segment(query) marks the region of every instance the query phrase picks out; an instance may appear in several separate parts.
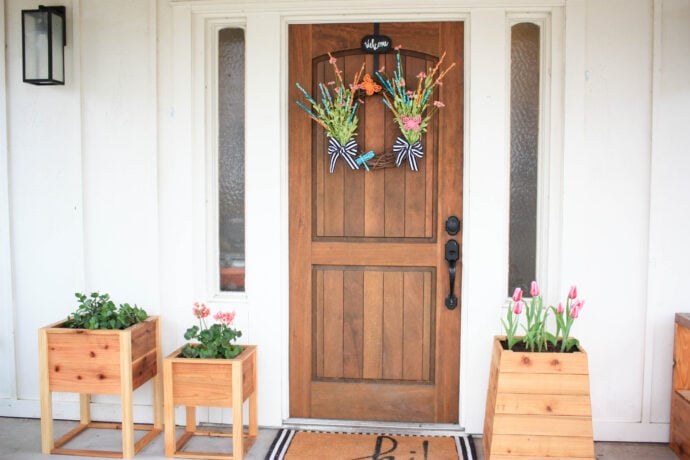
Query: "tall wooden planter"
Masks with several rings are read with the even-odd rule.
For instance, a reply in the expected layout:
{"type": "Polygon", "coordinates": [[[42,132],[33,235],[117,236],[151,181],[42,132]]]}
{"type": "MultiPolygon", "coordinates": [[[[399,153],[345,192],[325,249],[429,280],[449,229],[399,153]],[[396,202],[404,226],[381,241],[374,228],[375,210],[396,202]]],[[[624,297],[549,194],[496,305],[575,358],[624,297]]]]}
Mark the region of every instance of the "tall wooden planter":
{"type": "Polygon", "coordinates": [[[587,354],[582,350],[572,353],[544,353],[516,352],[504,350],[500,342],[506,337],[494,337],[492,359],[483,436],[483,446],[486,460],[520,459],[528,457],[532,460],[545,458],[595,459],[592,427],[589,377],[587,354]]]}
{"type": "Polygon", "coordinates": [[[170,457],[195,458],[226,460],[241,460],[254,442],[258,433],[257,404],[257,351],[255,345],[243,345],[244,349],[235,359],[207,359],[185,358],[180,356],[182,347],[178,349],[165,358],[164,363],[165,446],[165,456],[170,457]],[[232,429],[230,433],[217,430],[198,430],[195,414],[197,406],[232,408],[233,418],[232,429]],[[219,453],[182,451],[183,446],[194,436],[216,436],[232,438],[232,455],[219,453]],[[186,424],[185,433],[177,440],[175,432],[175,406],[186,406],[186,424]],[[248,430],[243,429],[243,403],[248,399],[248,430]]]}
{"type": "Polygon", "coordinates": [[[690,313],[677,313],[675,317],[675,325],[672,386],[670,428],[670,448],[683,460],[690,460],[690,313]]]}
{"type": "Polygon", "coordinates": [[[160,354],[160,325],[157,315],[123,330],[93,330],[64,328],[64,321],[39,329],[39,349],[42,453],[47,454],[61,454],[118,458],[131,458],[162,431],[162,378],[160,354]],[[52,392],[80,393],[80,425],[56,441],[54,437],[52,407],[52,392]],[[61,447],[88,428],[120,429],[122,433],[122,451],[71,449],[61,447]],[[121,395],[122,413],[122,423],[109,423],[91,421],[90,404],[92,394],[121,395]],[[133,391],[153,378],[153,397],[154,425],[134,425],[133,420],[133,391]],[[149,431],[144,437],[135,443],[134,430],[149,431]]]}

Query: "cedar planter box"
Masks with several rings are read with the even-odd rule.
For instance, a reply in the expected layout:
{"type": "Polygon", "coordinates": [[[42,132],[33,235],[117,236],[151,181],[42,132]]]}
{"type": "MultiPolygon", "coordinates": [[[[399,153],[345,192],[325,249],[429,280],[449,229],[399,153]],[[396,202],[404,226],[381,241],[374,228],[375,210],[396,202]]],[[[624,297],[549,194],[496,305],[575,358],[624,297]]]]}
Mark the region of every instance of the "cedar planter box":
{"type": "Polygon", "coordinates": [[[39,360],[42,452],[46,454],[57,454],[131,458],[162,431],[162,377],[160,357],[160,325],[158,316],[151,317],[124,330],[92,330],[64,328],[64,321],[39,329],[39,360]],[[80,393],[80,425],[56,441],[54,437],[52,410],[52,392],[80,393]],[[122,451],[82,450],[61,447],[88,428],[122,429],[122,451]],[[91,394],[121,395],[122,413],[122,423],[92,422],[90,412],[91,394]],[[133,391],[153,378],[153,395],[154,425],[133,425],[133,391]],[[140,441],[134,443],[134,430],[149,431],[140,441]]]}
{"type": "Polygon", "coordinates": [[[529,459],[554,458],[595,459],[592,428],[590,394],[587,354],[582,350],[572,353],[552,353],[518,352],[504,350],[500,342],[506,337],[494,337],[492,359],[483,436],[483,446],[486,460],[531,458],[529,459]]]}
{"type": "Polygon", "coordinates": [[[241,460],[254,442],[258,433],[257,404],[257,366],[256,361],[257,351],[255,345],[243,345],[244,349],[235,359],[202,359],[180,357],[182,346],[164,359],[165,450],[165,456],[170,457],[218,459],[223,460],[241,460]],[[233,408],[232,432],[228,432],[197,429],[196,416],[196,406],[233,408]],[[219,436],[232,438],[232,455],[219,453],[182,451],[183,446],[194,436],[219,436]],[[185,433],[177,440],[175,432],[175,406],[186,406],[186,422],[185,433]],[[248,409],[249,426],[245,431],[243,427],[243,402],[249,400],[248,409]]]}
{"type": "Polygon", "coordinates": [[[690,460],[690,313],[679,313],[675,316],[674,361],[672,387],[670,429],[670,448],[683,460],[690,460]]]}

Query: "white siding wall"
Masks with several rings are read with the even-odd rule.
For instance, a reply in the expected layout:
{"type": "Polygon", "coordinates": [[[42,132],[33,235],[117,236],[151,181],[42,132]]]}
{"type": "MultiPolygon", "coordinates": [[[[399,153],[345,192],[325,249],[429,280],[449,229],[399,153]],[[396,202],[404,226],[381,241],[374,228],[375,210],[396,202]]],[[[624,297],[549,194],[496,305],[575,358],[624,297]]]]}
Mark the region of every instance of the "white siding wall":
{"type": "Polygon", "coordinates": [[[647,326],[645,358],[652,363],[649,367],[649,394],[644,395],[649,404],[647,408],[651,423],[665,423],[669,420],[671,373],[673,338],[668,329],[675,312],[690,312],[688,293],[690,274],[688,232],[690,225],[690,180],[690,131],[687,124],[690,118],[690,6],[686,0],[654,2],[658,13],[655,29],[653,105],[653,128],[650,183],[650,216],[649,275],[647,299],[647,326]]]}
{"type": "Polygon", "coordinates": [[[652,15],[651,2],[588,1],[586,5],[584,82],[582,143],[579,149],[567,149],[567,137],[564,161],[563,281],[578,285],[580,294],[586,299],[585,309],[576,326],[576,333],[590,353],[592,403],[597,435],[607,431],[608,422],[639,423],[642,417],[645,340],[647,301],[647,271],[649,227],[649,196],[651,117],[652,15]]]}
{"type": "MultiPolygon", "coordinates": [[[[4,6],[6,47],[6,97],[0,86],[0,100],[6,103],[7,120],[0,118],[0,314],[4,318],[0,348],[0,415],[38,417],[36,329],[71,312],[74,291],[103,290],[118,300],[137,303],[162,317],[164,355],[181,344],[183,331],[191,324],[190,305],[206,294],[206,192],[204,151],[197,146],[205,93],[193,89],[204,77],[204,48],[190,6],[163,0],[73,0],[65,2],[68,12],[67,85],[41,88],[21,83],[20,11],[27,2],[7,0],[4,6]]],[[[551,302],[576,283],[587,303],[574,332],[589,350],[596,439],[666,440],[668,429],[673,312],[690,310],[685,292],[690,252],[684,238],[689,226],[690,114],[690,6],[686,0],[571,0],[566,3],[562,48],[553,51],[564,60],[562,93],[551,94],[565,106],[565,114],[554,117],[563,133],[563,148],[556,155],[552,201],[561,212],[551,246],[558,255],[550,259],[548,284],[564,292],[548,293],[551,302]]],[[[348,11],[366,20],[368,3],[331,1],[320,13],[313,2],[297,12],[284,11],[262,12],[260,3],[232,7],[233,2],[217,3],[215,10],[247,26],[247,297],[215,302],[214,308],[235,307],[246,341],[260,345],[260,424],[278,426],[287,415],[287,221],[286,104],[285,13],[326,18],[348,11]]],[[[502,8],[472,8],[444,0],[429,15],[467,17],[465,220],[464,245],[461,422],[470,433],[481,433],[492,334],[500,332],[499,319],[507,281],[507,265],[506,38],[508,12],[502,8]]],[[[382,18],[408,17],[419,8],[414,1],[380,2],[382,18]]],[[[63,396],[56,405],[56,416],[77,416],[74,396],[63,396]]],[[[99,397],[96,415],[119,413],[114,401],[99,397]]],[[[136,396],[138,418],[147,421],[147,390],[136,396]]],[[[226,420],[223,414],[210,412],[209,420],[226,420]]]]}

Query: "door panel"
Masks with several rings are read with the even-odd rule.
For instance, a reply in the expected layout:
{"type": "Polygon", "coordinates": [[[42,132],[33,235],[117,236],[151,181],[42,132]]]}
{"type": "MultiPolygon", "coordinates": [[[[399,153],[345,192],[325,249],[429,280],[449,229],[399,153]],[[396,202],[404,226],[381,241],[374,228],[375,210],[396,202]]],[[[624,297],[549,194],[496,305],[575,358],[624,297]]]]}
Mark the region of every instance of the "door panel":
{"type": "Polygon", "coordinates": [[[411,271],[403,267],[367,268],[324,267],[315,267],[313,278],[315,282],[313,300],[315,322],[312,342],[315,348],[314,367],[314,379],[319,380],[337,379],[353,381],[370,380],[389,380],[419,382],[432,382],[433,348],[431,344],[435,316],[431,308],[432,302],[434,274],[431,269],[411,271]]]}
{"type": "MultiPolygon", "coordinates": [[[[405,165],[372,170],[352,170],[340,162],[330,174],[326,135],[321,127],[311,121],[292,101],[300,99],[294,83],[299,82],[316,95],[315,84],[335,79],[327,52],[336,57],[346,82],[365,62],[368,74],[374,72],[374,56],[362,54],[358,47],[362,37],[371,33],[373,24],[291,25],[289,30],[290,94],[289,130],[290,208],[290,417],[427,422],[458,422],[460,311],[446,309],[443,302],[448,290],[448,270],[444,257],[444,245],[448,238],[442,226],[449,215],[462,216],[462,77],[463,23],[427,23],[381,24],[379,32],[404,45],[401,55],[406,80],[417,82],[416,75],[434,65],[445,50],[447,54],[444,67],[455,61],[457,66],[445,79],[436,97],[447,105],[434,118],[422,140],[425,154],[416,173],[405,165]]],[[[359,112],[360,119],[357,139],[360,151],[391,152],[399,131],[379,95],[367,97],[359,112]]],[[[378,66],[396,67],[395,53],[380,56],[378,66]]]]}

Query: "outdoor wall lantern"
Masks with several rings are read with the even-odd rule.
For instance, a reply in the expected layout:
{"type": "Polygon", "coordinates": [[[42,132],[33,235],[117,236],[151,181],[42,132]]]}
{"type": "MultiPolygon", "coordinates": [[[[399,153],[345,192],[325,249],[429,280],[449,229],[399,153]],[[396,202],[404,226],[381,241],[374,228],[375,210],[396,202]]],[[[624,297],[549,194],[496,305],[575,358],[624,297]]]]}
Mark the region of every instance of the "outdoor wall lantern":
{"type": "Polygon", "coordinates": [[[22,46],[23,68],[23,82],[38,85],[64,85],[64,48],[66,41],[65,6],[41,6],[36,10],[22,10],[22,46]]]}

